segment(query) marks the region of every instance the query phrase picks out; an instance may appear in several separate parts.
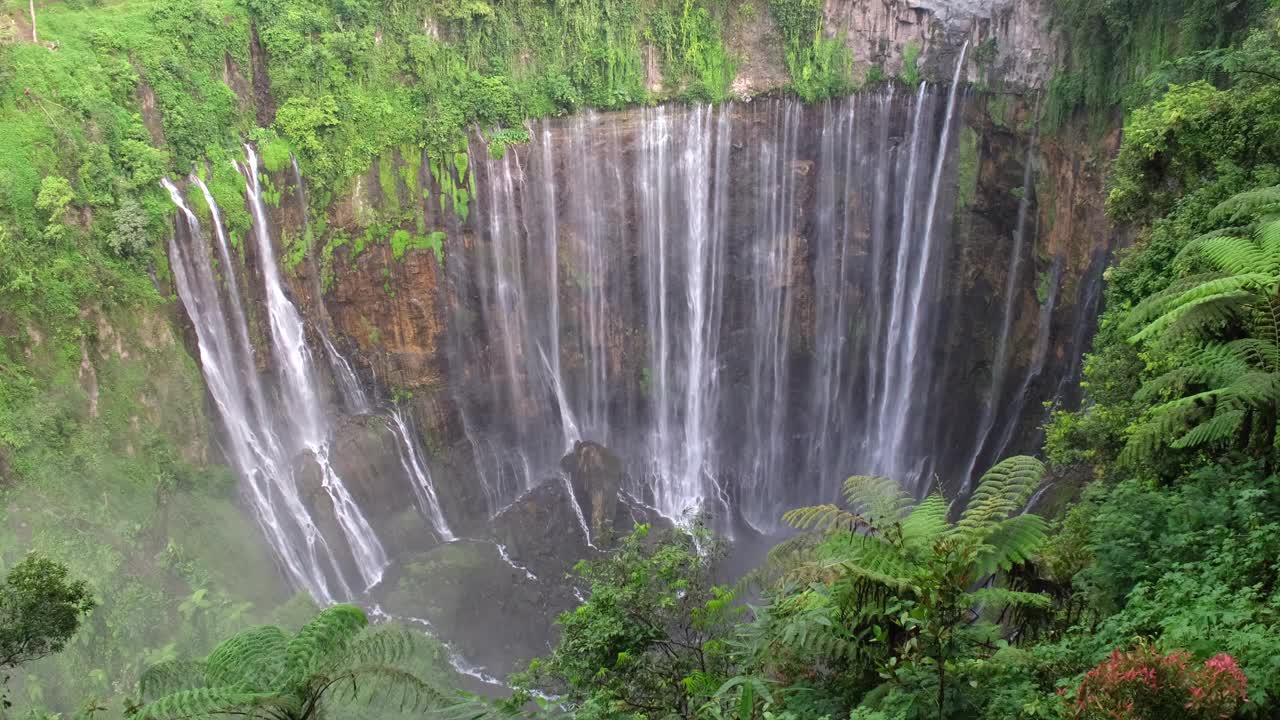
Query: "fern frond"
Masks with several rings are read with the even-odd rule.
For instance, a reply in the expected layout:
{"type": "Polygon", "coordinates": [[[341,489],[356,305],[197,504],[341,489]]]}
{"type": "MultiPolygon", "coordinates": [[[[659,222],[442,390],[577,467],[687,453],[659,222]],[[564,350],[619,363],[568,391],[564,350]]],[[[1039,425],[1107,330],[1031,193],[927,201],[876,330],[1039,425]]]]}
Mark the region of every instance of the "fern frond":
{"type": "Polygon", "coordinates": [[[793,579],[808,582],[818,579],[812,570],[817,557],[818,536],[812,533],[804,533],[792,537],[779,543],[769,550],[763,563],[743,579],[764,587],[773,586],[783,579],[793,579]]]}
{"type": "Polygon", "coordinates": [[[1046,467],[1037,459],[1026,456],[1015,456],[1003,460],[983,475],[967,507],[953,531],[963,537],[982,537],[990,530],[993,524],[1020,511],[1043,479],[1046,467]]]}
{"type": "Polygon", "coordinates": [[[974,560],[972,577],[985,578],[1000,570],[1008,571],[1014,566],[1030,561],[1048,539],[1047,522],[1036,514],[1024,513],[1006,519],[994,525],[983,541],[983,545],[974,560]]]}
{"type": "Polygon", "coordinates": [[[1051,601],[1049,597],[1039,593],[1015,591],[997,587],[986,587],[968,593],[971,602],[975,607],[992,609],[1008,607],[1022,607],[1047,608],[1051,606],[1051,601]]]}
{"type": "Polygon", "coordinates": [[[334,654],[324,666],[323,672],[327,674],[340,672],[347,668],[362,666],[394,666],[409,658],[423,656],[432,650],[422,634],[390,626],[384,626],[363,632],[342,651],[334,654]]]}
{"type": "Polygon", "coordinates": [[[904,542],[928,544],[945,533],[950,527],[948,520],[949,507],[947,502],[940,492],[934,492],[923,499],[913,508],[901,524],[904,542]]]}
{"type": "Polygon", "coordinates": [[[1280,401],[1280,374],[1262,371],[1254,371],[1241,375],[1220,391],[1221,398],[1235,406],[1263,408],[1280,401]]]}
{"type": "Polygon", "coordinates": [[[1218,443],[1236,436],[1240,431],[1245,415],[1245,411],[1237,409],[1218,413],[1208,420],[1197,425],[1180,438],[1171,443],[1172,447],[1181,449],[1218,443]]]}
{"type": "Polygon", "coordinates": [[[265,717],[265,712],[259,713],[269,707],[288,703],[287,699],[271,694],[255,693],[229,688],[198,688],[175,692],[139,708],[131,717],[137,720],[182,720],[232,714],[265,717]]]}
{"type": "Polygon", "coordinates": [[[1275,275],[1277,270],[1275,256],[1267,252],[1251,239],[1228,236],[1216,236],[1196,243],[1200,254],[1220,269],[1233,275],[1238,275],[1254,273],[1275,275]]]}
{"type": "Polygon", "coordinates": [[[1257,299],[1260,292],[1265,291],[1273,276],[1258,274],[1247,274],[1210,281],[1180,295],[1169,310],[1152,321],[1128,340],[1135,343],[1157,339],[1168,342],[1194,329],[1208,324],[1233,318],[1241,307],[1257,299]]]}
{"type": "Polygon", "coordinates": [[[1223,278],[1223,272],[1211,272],[1192,275],[1174,280],[1168,287],[1152,294],[1139,303],[1125,315],[1119,326],[1120,331],[1128,336],[1134,334],[1153,320],[1163,315],[1178,304],[1179,298],[1191,289],[1196,288],[1209,281],[1223,278]]]}
{"type": "Polygon", "coordinates": [[[162,662],[148,667],[142,674],[139,680],[139,692],[141,700],[150,701],[181,690],[198,689],[206,686],[205,677],[205,663],[201,661],[185,660],[178,659],[162,662]]]}
{"type": "Polygon", "coordinates": [[[844,568],[852,562],[876,576],[903,577],[909,575],[916,564],[905,548],[877,537],[856,533],[850,533],[832,536],[818,548],[821,566],[825,568],[844,568]]]}
{"type": "Polygon", "coordinates": [[[817,532],[824,532],[836,529],[844,529],[852,532],[860,528],[868,527],[867,522],[859,516],[842,509],[834,505],[823,505],[800,508],[789,511],[783,515],[783,521],[792,527],[799,530],[811,530],[817,532]]]}
{"type": "Polygon", "coordinates": [[[1167,398],[1169,394],[1182,392],[1190,387],[1205,386],[1219,386],[1229,381],[1230,374],[1224,373],[1221,365],[1189,359],[1188,364],[1173,369],[1153,379],[1146,381],[1134,395],[1134,400],[1140,403],[1147,403],[1167,398]]]}
{"type": "Polygon", "coordinates": [[[1220,344],[1208,345],[1191,360],[1202,367],[1213,367],[1219,370],[1220,374],[1228,376],[1241,374],[1256,368],[1269,369],[1280,367],[1280,349],[1270,340],[1252,337],[1247,337],[1220,344]]]}
{"type": "Polygon", "coordinates": [[[328,694],[332,695],[329,701],[350,703],[359,702],[363,705],[402,712],[419,712],[427,709],[446,707],[455,703],[456,699],[408,671],[389,665],[371,664],[351,668],[330,679],[328,694]]]}
{"type": "Polygon", "coordinates": [[[1266,187],[1239,193],[1221,203],[1211,211],[1210,218],[1223,222],[1231,222],[1238,223],[1245,220],[1250,220],[1264,213],[1273,212],[1280,207],[1280,186],[1275,187],[1266,187]]]}
{"type": "Polygon", "coordinates": [[[1273,258],[1280,258],[1280,221],[1271,220],[1261,224],[1257,229],[1255,234],[1263,251],[1273,258]]]}
{"type": "Polygon", "coordinates": [[[326,659],[343,653],[349,644],[369,623],[364,611],[354,605],[340,604],[325,609],[300,629],[296,635],[288,641],[285,654],[284,673],[291,682],[295,682],[318,670],[326,659]]]}
{"type": "Polygon", "coordinates": [[[278,688],[284,667],[286,647],[289,641],[281,629],[274,626],[258,626],[241,632],[218,645],[208,657],[205,664],[206,678],[210,687],[236,687],[244,691],[257,692],[267,692],[278,688]]]}
{"type": "Polygon", "coordinates": [[[1176,401],[1157,408],[1150,412],[1147,419],[1135,427],[1120,454],[1118,460],[1123,464],[1132,466],[1146,461],[1154,455],[1155,451],[1183,428],[1197,416],[1204,412],[1204,408],[1193,404],[1180,403],[1176,401]]]}
{"type": "Polygon", "coordinates": [[[878,530],[882,530],[901,519],[906,511],[913,504],[913,499],[895,480],[880,476],[854,476],[847,479],[843,486],[847,504],[856,513],[866,520],[869,526],[878,530]]]}
{"type": "Polygon", "coordinates": [[[917,595],[921,592],[919,587],[911,578],[896,574],[890,574],[876,571],[853,562],[847,562],[840,565],[842,573],[841,582],[848,582],[853,579],[863,580],[882,587],[894,593],[908,593],[917,595]]]}

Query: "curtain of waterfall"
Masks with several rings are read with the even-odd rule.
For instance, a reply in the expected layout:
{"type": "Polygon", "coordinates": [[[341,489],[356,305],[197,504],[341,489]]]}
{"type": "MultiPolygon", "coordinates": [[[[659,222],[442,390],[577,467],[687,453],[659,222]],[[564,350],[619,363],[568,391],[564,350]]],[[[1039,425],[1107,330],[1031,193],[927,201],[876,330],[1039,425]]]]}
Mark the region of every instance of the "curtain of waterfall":
{"type": "Polygon", "coordinates": [[[557,471],[556,460],[578,438],[606,443],[629,462],[629,493],[672,518],[698,508],[770,533],[789,504],[828,498],[847,474],[879,471],[910,481],[926,474],[929,447],[919,415],[925,412],[954,193],[954,163],[950,157],[961,103],[958,89],[924,84],[909,94],[887,87],[810,107],[786,98],[716,106],[659,106],[621,115],[585,113],[567,122],[547,120],[530,124],[531,143],[494,159],[473,146],[481,189],[474,250],[447,258],[456,290],[451,348],[456,366],[477,370],[454,389],[492,512],[557,471]]]}

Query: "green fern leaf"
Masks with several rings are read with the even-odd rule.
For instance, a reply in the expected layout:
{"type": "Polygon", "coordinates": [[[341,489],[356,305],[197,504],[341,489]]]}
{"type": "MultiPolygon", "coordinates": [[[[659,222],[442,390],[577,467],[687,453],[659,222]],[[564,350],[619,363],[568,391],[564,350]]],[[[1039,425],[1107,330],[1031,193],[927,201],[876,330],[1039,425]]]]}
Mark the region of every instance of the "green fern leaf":
{"type": "Polygon", "coordinates": [[[151,666],[144,671],[139,681],[139,693],[143,701],[150,701],[178,691],[205,687],[205,663],[201,661],[183,660],[171,660],[151,666]]]}
{"type": "Polygon", "coordinates": [[[1184,435],[1172,443],[1171,447],[1178,448],[1197,447],[1221,442],[1237,435],[1240,431],[1245,415],[1245,411],[1236,409],[1219,413],[1208,420],[1194,427],[1184,435]]]}
{"type": "Polygon", "coordinates": [[[340,604],[324,610],[309,622],[288,642],[285,655],[284,672],[290,683],[295,683],[319,669],[327,658],[342,654],[350,643],[369,623],[364,611],[354,605],[340,604]]]}
{"type": "Polygon", "coordinates": [[[1271,212],[1280,207],[1280,186],[1275,187],[1266,187],[1239,193],[1219,204],[1210,214],[1210,218],[1219,222],[1239,222],[1255,218],[1261,214],[1271,212]]]}
{"type": "Polygon", "coordinates": [[[1034,514],[1026,513],[1008,518],[995,525],[984,539],[984,544],[974,560],[973,578],[984,578],[1000,570],[1008,570],[1015,566],[1031,560],[1048,539],[1046,520],[1034,514]]]}
{"type": "Polygon", "coordinates": [[[941,493],[934,492],[919,502],[902,522],[902,534],[905,542],[912,543],[930,544],[949,529],[948,517],[949,507],[941,493]]]}
{"type": "Polygon", "coordinates": [[[1042,481],[1045,473],[1045,467],[1039,460],[1026,456],[1013,456],[999,463],[988,471],[980,480],[967,507],[953,531],[963,537],[985,537],[995,524],[1021,510],[1042,481]]]}
{"type": "Polygon", "coordinates": [[[245,630],[220,644],[206,659],[206,677],[210,687],[236,687],[244,691],[255,692],[269,692],[279,687],[288,640],[280,628],[273,626],[260,626],[245,630]]]}
{"type": "Polygon", "coordinates": [[[1153,320],[1143,329],[1130,338],[1130,342],[1135,343],[1156,339],[1166,343],[1195,328],[1234,317],[1242,306],[1257,299],[1258,293],[1267,289],[1265,283],[1271,280],[1272,276],[1251,274],[1218,279],[1207,282],[1182,294],[1167,312],[1153,320]]]}
{"type": "Polygon", "coordinates": [[[913,498],[901,488],[895,480],[880,476],[855,476],[847,479],[844,485],[846,501],[852,511],[864,518],[870,527],[882,530],[888,526],[899,521],[913,502],[913,498]]]}
{"type": "Polygon", "coordinates": [[[858,516],[833,505],[821,505],[811,507],[799,508],[789,511],[783,515],[784,522],[796,529],[823,532],[838,528],[852,530],[868,526],[866,521],[858,516]]]}
{"type": "Polygon", "coordinates": [[[179,691],[168,695],[139,709],[132,717],[138,720],[181,720],[231,714],[259,716],[255,711],[270,707],[281,707],[282,703],[287,706],[287,700],[277,695],[247,692],[230,688],[198,688],[179,691]]]}
{"type": "Polygon", "coordinates": [[[1271,275],[1276,275],[1276,258],[1250,239],[1238,237],[1218,236],[1197,243],[1200,254],[1220,269],[1233,275],[1240,275],[1253,273],[1271,275]]]}

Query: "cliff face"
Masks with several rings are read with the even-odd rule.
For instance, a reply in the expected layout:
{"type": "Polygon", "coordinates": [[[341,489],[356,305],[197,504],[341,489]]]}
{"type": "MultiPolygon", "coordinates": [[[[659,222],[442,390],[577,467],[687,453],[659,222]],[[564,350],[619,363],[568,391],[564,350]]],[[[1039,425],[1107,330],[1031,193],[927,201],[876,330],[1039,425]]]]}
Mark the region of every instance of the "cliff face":
{"type": "MultiPolygon", "coordinates": [[[[844,39],[858,63],[905,74],[904,61],[917,63],[922,77],[949,80],[964,49],[959,77],[967,79],[940,164],[927,157],[914,183],[926,183],[937,164],[934,197],[899,206],[907,168],[879,200],[842,198],[855,188],[847,176],[874,171],[866,156],[888,151],[901,166],[914,115],[913,88],[899,86],[809,110],[775,100],[728,106],[693,129],[682,109],[659,121],[645,109],[532,123],[532,141],[497,161],[477,137],[462,168],[439,165],[409,149],[385,155],[326,209],[325,230],[290,282],[314,329],[325,331],[376,393],[411,404],[452,514],[467,527],[551,471],[561,444],[576,435],[620,445],[635,475],[656,455],[644,429],[668,416],[680,432],[721,432],[743,416],[767,429],[782,421],[795,434],[853,433],[864,440],[889,401],[877,399],[855,416],[826,428],[806,429],[823,389],[888,396],[890,381],[923,384],[898,432],[918,436],[903,471],[939,470],[955,491],[1000,454],[1035,449],[1045,401],[1070,404],[1081,353],[1087,348],[1113,234],[1103,214],[1101,168],[1117,137],[1097,143],[1070,129],[1043,135],[1035,128],[1038,99],[1056,52],[1041,2],[828,2],[827,31],[844,39]],[[704,133],[707,143],[675,152],[725,153],[726,178],[703,178],[734,216],[723,222],[724,254],[705,269],[721,294],[705,318],[681,311],[684,278],[654,279],[643,199],[623,188],[643,185],[649,133],[704,133]],[[910,375],[895,379],[849,363],[880,363],[873,322],[894,323],[870,308],[892,302],[893,274],[912,265],[894,266],[899,235],[874,226],[870,205],[876,201],[893,229],[934,209],[941,246],[919,283],[926,321],[910,375]],[[656,353],[668,341],[679,362],[709,360],[718,389],[692,407],[693,385],[710,381],[673,366],[668,388],[656,353]],[[884,140],[839,136],[849,147],[827,147],[845,113],[852,128],[874,107],[885,114],[884,140]],[[691,357],[682,334],[652,327],[669,322],[696,333],[716,325],[715,356],[691,357]],[[866,267],[829,278],[831,233],[844,233],[842,261],[866,267]],[[783,327],[763,327],[756,303],[774,302],[783,327]],[[751,405],[773,391],[786,407],[780,414],[751,405]],[[849,169],[832,170],[833,152],[850,154],[849,169]],[[321,258],[318,250],[338,235],[349,239],[321,258]],[[716,122],[728,128],[727,148],[716,147],[716,122]],[[863,334],[830,347],[832,332],[863,334]],[[775,169],[757,164],[761,151],[774,153],[775,169]],[[759,260],[777,241],[783,258],[759,260]],[[675,407],[663,409],[662,392],[675,393],[675,407]],[[833,201],[849,217],[831,220],[833,201]],[[976,429],[954,420],[972,416],[976,429]]],[[[860,463],[893,470],[868,454],[802,448],[797,439],[756,457],[754,472],[729,462],[732,477],[767,471],[843,477],[860,463]]],[[[287,191],[273,217],[276,239],[302,233],[307,211],[299,178],[281,172],[274,183],[287,191]]],[[[764,51],[742,63],[741,86],[759,92],[786,78],[779,59],[764,51]]],[[[813,477],[760,499],[762,518],[779,503],[818,500],[831,482],[813,477]]],[[[688,225],[688,204],[705,201],[671,188],[662,222],[688,225]]],[[[931,92],[922,111],[934,143],[945,123],[945,97],[931,92]]],[[[707,226],[676,230],[671,243],[691,243],[707,226]]],[[[706,452],[726,458],[742,451],[736,440],[706,452]]],[[[688,258],[663,255],[663,274],[688,258]]],[[[738,38],[738,47],[761,50],[751,38],[738,38]]],[[[752,31],[770,37],[767,17],[752,31]]],[[[759,492],[751,483],[730,492],[759,492]]]]}
{"type": "MultiPolygon", "coordinates": [[[[587,549],[620,492],[629,513],[673,515],[698,504],[739,537],[773,532],[782,509],[829,499],[841,478],[858,471],[891,474],[926,490],[935,472],[951,494],[964,495],[971,477],[1005,454],[1036,450],[1045,403],[1071,404],[1081,355],[1088,347],[1113,234],[1103,214],[1101,168],[1117,137],[1098,142],[1069,129],[1040,134],[1037,107],[1055,52],[1039,2],[908,2],[871,0],[827,3],[826,31],[845,40],[858,65],[930,81],[922,87],[893,81],[814,106],[768,96],[719,106],[667,106],[529,122],[530,142],[500,148],[476,135],[463,153],[436,159],[410,147],[388,152],[321,209],[306,194],[304,178],[286,168],[268,178],[279,195],[267,212],[277,257],[304,237],[309,250],[286,276],[289,294],[302,312],[312,358],[329,358],[326,399],[335,415],[396,403],[421,449],[423,472],[414,472],[391,425],[365,416],[335,423],[332,460],[399,573],[399,561],[432,546],[442,535],[414,511],[413,484],[428,481],[455,535],[492,536],[495,515],[581,531],[587,549]],[[600,443],[617,452],[622,470],[606,490],[526,493],[559,472],[559,456],[582,441],[600,443]],[[354,404],[338,366],[347,361],[367,397],[354,404]],[[565,507],[542,508],[538,497],[554,498],[565,507]]],[[[747,54],[734,87],[751,94],[769,91],[787,78],[768,17],[740,26],[730,45],[747,54]]],[[[325,536],[341,534],[341,512],[325,495],[320,467],[302,459],[303,496],[325,536]]],[[[500,539],[532,559],[547,554],[536,542],[549,528],[504,528],[500,539]]],[[[243,277],[260,275],[262,260],[247,250],[243,277]]],[[[248,314],[259,346],[268,338],[257,310],[248,314]]],[[[262,105],[261,69],[250,67],[256,105],[262,105]]],[[[279,361],[268,348],[258,347],[259,368],[279,361]]],[[[356,559],[342,557],[337,572],[356,576],[356,559]]],[[[498,572],[516,571],[502,546],[498,572]]]]}

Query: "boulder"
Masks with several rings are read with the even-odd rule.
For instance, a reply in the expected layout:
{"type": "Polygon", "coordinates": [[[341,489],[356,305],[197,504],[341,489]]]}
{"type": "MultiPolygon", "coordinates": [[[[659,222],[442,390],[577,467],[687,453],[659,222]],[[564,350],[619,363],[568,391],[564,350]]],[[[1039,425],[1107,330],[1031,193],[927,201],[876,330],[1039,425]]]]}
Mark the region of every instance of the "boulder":
{"type": "Polygon", "coordinates": [[[615,519],[618,510],[619,496],[623,475],[622,464],[618,457],[602,445],[587,441],[578,441],[571,452],[562,458],[561,467],[568,475],[575,498],[584,515],[593,540],[598,539],[606,542],[613,536],[615,519]]]}

